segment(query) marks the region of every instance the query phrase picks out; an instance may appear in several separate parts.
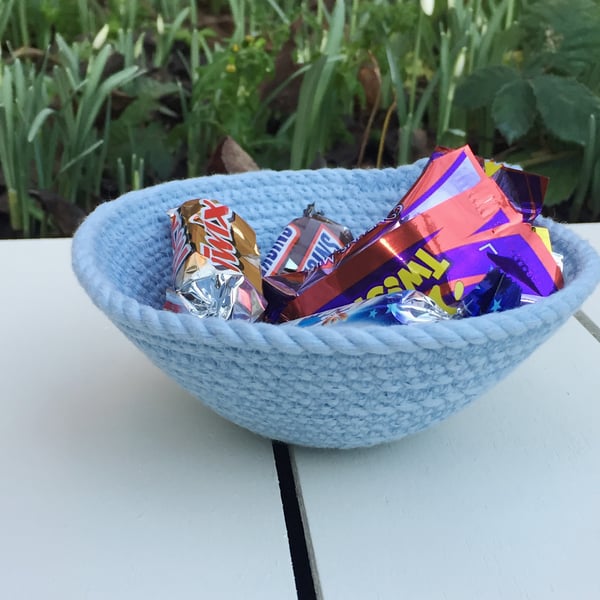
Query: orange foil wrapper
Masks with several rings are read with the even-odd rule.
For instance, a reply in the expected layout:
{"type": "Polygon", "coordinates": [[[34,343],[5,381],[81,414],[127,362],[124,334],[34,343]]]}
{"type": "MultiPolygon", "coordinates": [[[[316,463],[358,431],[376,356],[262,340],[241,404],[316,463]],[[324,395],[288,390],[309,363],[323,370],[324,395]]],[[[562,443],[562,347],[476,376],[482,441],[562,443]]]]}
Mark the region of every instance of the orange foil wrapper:
{"type": "Polygon", "coordinates": [[[262,294],[262,282],[260,268],[260,256],[255,233],[249,225],[227,206],[213,199],[192,199],[169,211],[173,252],[173,288],[167,290],[165,308],[177,312],[189,312],[200,317],[215,316],[226,319],[258,320],[263,314],[266,302],[262,294]]]}

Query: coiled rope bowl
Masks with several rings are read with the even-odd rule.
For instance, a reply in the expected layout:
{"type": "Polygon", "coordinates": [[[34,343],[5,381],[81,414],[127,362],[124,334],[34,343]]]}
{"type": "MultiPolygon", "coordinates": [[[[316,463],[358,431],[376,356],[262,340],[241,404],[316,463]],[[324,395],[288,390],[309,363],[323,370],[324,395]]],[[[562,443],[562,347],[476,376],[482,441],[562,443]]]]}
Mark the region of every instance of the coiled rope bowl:
{"type": "Polygon", "coordinates": [[[284,226],[312,202],[329,217],[348,226],[357,236],[385,216],[416,179],[424,166],[422,161],[409,166],[380,170],[323,169],[315,171],[259,172],[174,181],[127,194],[114,201],[102,204],[82,223],[73,240],[73,270],[93,301],[135,345],[176,382],[223,417],[262,436],[300,445],[340,448],[368,446],[395,440],[439,422],[477,398],[523,361],[578,309],[600,278],[600,262],[594,250],[564,226],[545,219],[542,223],[550,229],[555,249],[564,255],[565,288],[540,302],[509,311],[462,320],[409,326],[327,327],[301,328],[200,318],[163,311],[165,289],[170,283],[172,251],[167,210],[193,197],[212,197],[232,207],[256,230],[261,250],[266,253],[284,226]]]}

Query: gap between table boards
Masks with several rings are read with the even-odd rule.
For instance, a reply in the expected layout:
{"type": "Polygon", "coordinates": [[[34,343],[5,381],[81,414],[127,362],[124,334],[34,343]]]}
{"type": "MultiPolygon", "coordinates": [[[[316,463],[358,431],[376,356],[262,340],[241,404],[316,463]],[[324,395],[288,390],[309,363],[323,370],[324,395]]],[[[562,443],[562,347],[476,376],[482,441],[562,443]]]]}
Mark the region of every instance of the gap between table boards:
{"type": "Polygon", "coordinates": [[[574,314],[575,319],[598,341],[600,342],[600,328],[584,311],[580,310],[574,314]]]}
{"type": "Polygon", "coordinates": [[[298,485],[297,471],[291,457],[288,445],[277,441],[272,441],[274,459],[278,477],[282,504],[287,532],[290,554],[298,597],[298,600],[318,600],[322,598],[316,574],[316,565],[305,512],[300,491],[298,485]]]}

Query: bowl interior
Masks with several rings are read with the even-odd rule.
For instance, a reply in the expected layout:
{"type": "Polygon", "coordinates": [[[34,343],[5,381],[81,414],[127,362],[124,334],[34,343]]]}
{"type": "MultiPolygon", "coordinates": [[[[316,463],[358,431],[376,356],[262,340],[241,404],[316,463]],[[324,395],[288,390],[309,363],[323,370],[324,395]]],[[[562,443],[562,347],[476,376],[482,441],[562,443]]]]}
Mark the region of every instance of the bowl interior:
{"type": "Polygon", "coordinates": [[[121,292],[141,303],[158,309],[164,304],[164,290],[172,280],[171,267],[172,254],[167,211],[194,197],[210,197],[230,206],[255,230],[259,247],[264,255],[268,251],[283,228],[293,219],[301,216],[304,209],[312,202],[329,217],[349,227],[356,237],[385,216],[418,177],[422,167],[414,165],[403,169],[388,169],[372,172],[339,170],[339,185],[321,182],[317,172],[308,186],[306,174],[302,175],[302,184],[295,184],[293,179],[303,172],[285,173],[255,173],[234,177],[216,176],[169,183],[128,194],[115,201],[99,207],[104,222],[102,234],[96,241],[97,266],[104,271],[108,280],[118,282],[121,292]]]}
{"type": "MultiPolygon", "coordinates": [[[[228,205],[254,228],[261,251],[267,252],[285,225],[291,220],[301,215],[307,205],[313,203],[329,217],[351,228],[355,235],[359,235],[384,217],[418,178],[423,166],[422,162],[394,169],[366,170],[327,169],[318,171],[271,172],[265,171],[229,176],[216,176],[170,182],[127,194],[116,200],[102,205],[83,223],[75,237],[73,249],[74,265],[82,283],[104,311],[108,306],[103,300],[110,293],[130,300],[142,307],[159,310],[164,306],[165,290],[172,282],[172,254],[168,210],[191,198],[204,197],[214,198],[228,205]]],[[[540,219],[541,224],[549,226],[556,251],[565,254],[564,273],[567,288],[583,273],[589,272],[589,277],[569,300],[569,306],[576,306],[593,287],[598,279],[598,258],[593,250],[568,229],[549,220],[540,219]]],[[[539,304],[554,306],[564,294],[558,293],[539,304]]],[[[412,337],[421,333],[407,331],[396,336],[412,337]]],[[[298,336],[309,338],[312,334],[304,330],[298,336]]],[[[331,334],[314,332],[320,338],[331,334]]]]}

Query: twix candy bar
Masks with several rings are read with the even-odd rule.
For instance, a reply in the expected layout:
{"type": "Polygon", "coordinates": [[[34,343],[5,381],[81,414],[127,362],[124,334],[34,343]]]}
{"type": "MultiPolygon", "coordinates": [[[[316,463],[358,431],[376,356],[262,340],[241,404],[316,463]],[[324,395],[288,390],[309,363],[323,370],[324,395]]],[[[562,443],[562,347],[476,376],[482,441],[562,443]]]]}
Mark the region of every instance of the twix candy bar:
{"type": "Polygon", "coordinates": [[[169,211],[173,252],[172,274],[173,288],[167,290],[165,308],[177,312],[189,312],[200,317],[215,316],[226,319],[240,319],[254,321],[261,317],[265,307],[260,269],[260,256],[255,233],[247,223],[227,206],[216,200],[203,198],[186,201],[180,206],[169,211]]]}
{"type": "Polygon", "coordinates": [[[419,179],[385,219],[311,271],[266,277],[264,281],[269,302],[268,319],[286,321],[379,295],[413,289],[426,293],[443,308],[449,311],[494,268],[499,267],[516,281],[523,293],[539,297],[551,294],[563,285],[562,275],[550,252],[533,229],[529,220],[535,208],[525,211],[518,210],[495,181],[486,175],[477,159],[467,146],[453,151],[435,154],[419,179]]]}

